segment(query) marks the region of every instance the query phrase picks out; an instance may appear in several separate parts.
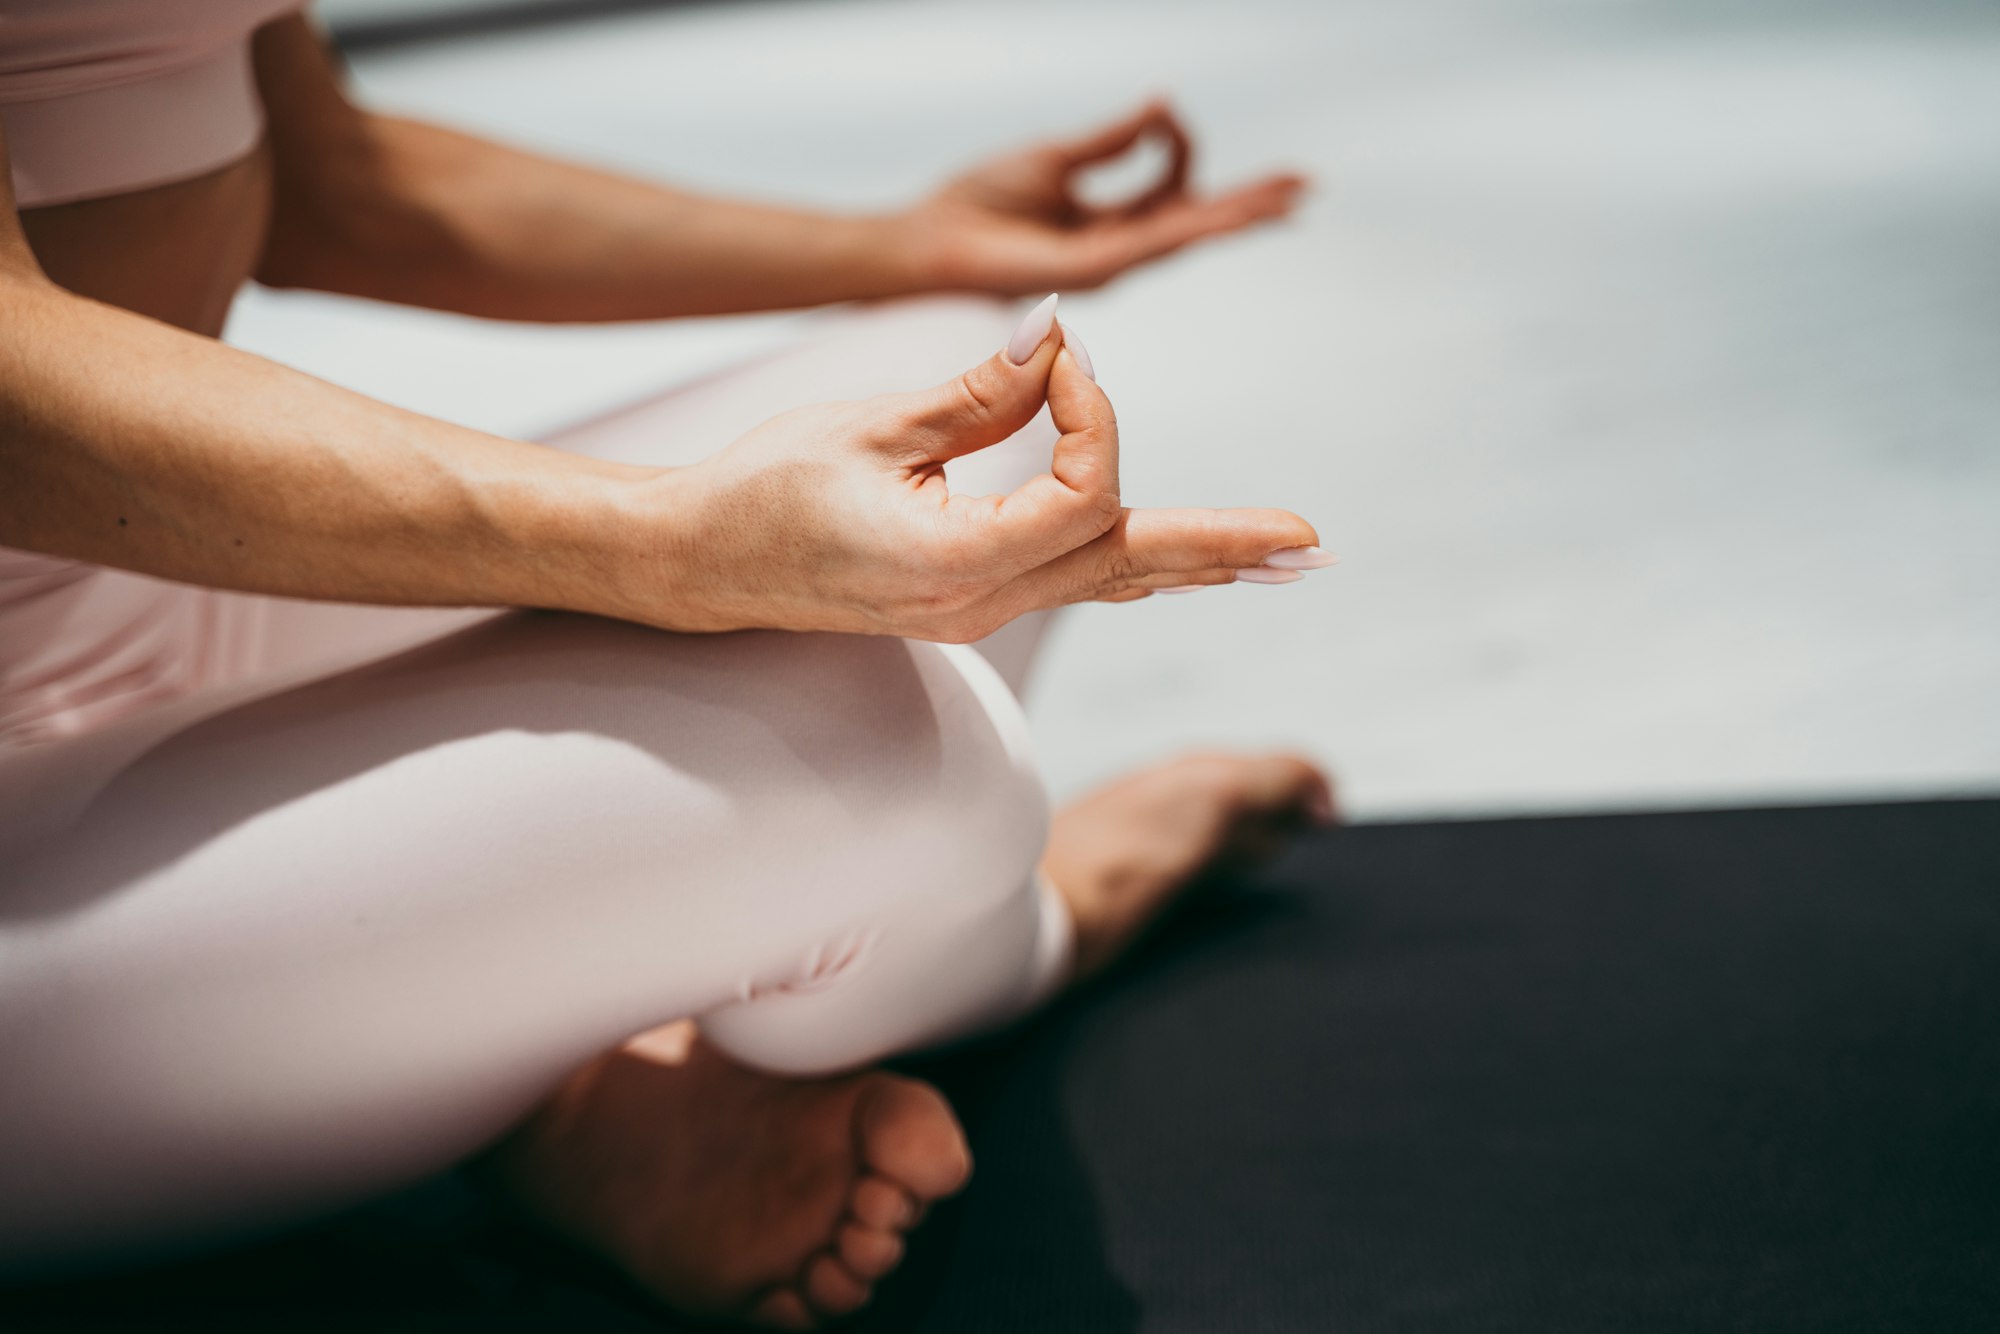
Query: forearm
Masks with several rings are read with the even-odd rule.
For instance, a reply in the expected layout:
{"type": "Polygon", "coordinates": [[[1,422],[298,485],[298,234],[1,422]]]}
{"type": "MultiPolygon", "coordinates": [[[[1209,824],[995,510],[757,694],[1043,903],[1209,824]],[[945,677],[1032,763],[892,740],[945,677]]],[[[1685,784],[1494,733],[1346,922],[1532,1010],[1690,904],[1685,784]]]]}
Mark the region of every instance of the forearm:
{"type": "Polygon", "coordinates": [[[307,22],[295,16],[262,29],[255,40],[256,71],[266,111],[276,188],[270,235],[258,277],[271,285],[311,288],[492,317],[544,321],[608,321],[785,308],[896,295],[921,288],[923,262],[896,219],[828,215],[702,197],[580,165],[551,160],[443,128],[365,112],[348,100],[324,46],[307,22]]]}
{"type": "Polygon", "coordinates": [[[697,196],[579,165],[549,160],[435,126],[368,115],[340,164],[318,156],[310,183],[289,179],[279,142],[280,204],[261,278],[277,285],[307,287],[491,317],[555,322],[642,319],[797,307],[905,294],[922,287],[922,260],[905,228],[894,219],[818,214],[697,196]]]}
{"type": "Polygon", "coordinates": [[[595,610],[614,602],[607,585],[619,564],[621,494],[650,472],[585,462],[541,447],[485,435],[390,407],[242,352],[73,295],[33,276],[0,279],[0,544],[212,586],[313,598],[406,604],[551,606],[595,610]]]}

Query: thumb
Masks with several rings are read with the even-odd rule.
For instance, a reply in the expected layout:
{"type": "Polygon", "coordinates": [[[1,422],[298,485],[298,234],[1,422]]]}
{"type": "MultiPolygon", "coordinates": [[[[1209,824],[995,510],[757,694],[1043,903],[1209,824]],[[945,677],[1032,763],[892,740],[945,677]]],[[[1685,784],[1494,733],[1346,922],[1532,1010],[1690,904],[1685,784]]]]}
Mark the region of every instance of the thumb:
{"type": "Polygon", "coordinates": [[[1061,343],[1053,334],[1058,297],[1052,294],[1032,309],[1015,330],[1007,345],[983,362],[937,387],[890,396],[902,428],[892,446],[915,464],[941,463],[1001,442],[1025,427],[1047,400],[1050,375],[1061,343]]]}

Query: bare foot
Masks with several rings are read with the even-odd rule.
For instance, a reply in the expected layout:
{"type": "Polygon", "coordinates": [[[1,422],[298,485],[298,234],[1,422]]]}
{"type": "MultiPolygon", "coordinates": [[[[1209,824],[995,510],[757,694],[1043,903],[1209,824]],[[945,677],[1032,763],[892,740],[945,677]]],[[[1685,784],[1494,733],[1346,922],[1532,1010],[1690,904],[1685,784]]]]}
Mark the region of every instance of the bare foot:
{"type": "Polygon", "coordinates": [[[1057,812],[1042,868],[1070,905],[1077,929],[1077,975],[1084,978],[1106,966],[1129,946],[1175,895],[1212,868],[1269,854],[1283,835],[1311,825],[1335,823],[1336,810],[1329,778],[1313,763],[1290,754],[1197,753],[1127,775],[1057,812]]]}
{"type": "Polygon", "coordinates": [[[617,1264],[656,1296],[687,1314],[742,1320],[779,1329],[807,1329],[865,1305],[874,1283],[900,1262],[904,1235],[930,1201],[957,1192],[970,1174],[970,1156],[957,1121],[941,1096],[926,1084],[880,1072],[816,1081],[785,1080],[744,1069],[692,1037],[691,1025],[672,1025],[642,1037],[581,1071],[528,1122],[482,1161],[482,1172],[548,1227],[617,1264]]]}
{"type": "MultiPolygon", "coordinates": [[[[575,1074],[532,1118],[482,1160],[481,1173],[552,1230],[615,1263],[652,1293],[681,1312],[805,1330],[860,1308],[903,1254],[903,1236],[931,1201],[958,1191],[970,1175],[970,1158],[962,1132],[944,1098],[926,1084],[880,1072],[816,1081],[783,1080],[735,1065],[681,1023],[644,1034],[575,1074]]],[[[1314,765],[1293,755],[1200,754],[1126,776],[1058,813],[1042,865],[1069,903],[1077,926],[1077,975],[1095,973],[1123,951],[1178,892],[1217,864],[1265,853],[1284,832],[1335,819],[1330,783],[1314,765]]]]}

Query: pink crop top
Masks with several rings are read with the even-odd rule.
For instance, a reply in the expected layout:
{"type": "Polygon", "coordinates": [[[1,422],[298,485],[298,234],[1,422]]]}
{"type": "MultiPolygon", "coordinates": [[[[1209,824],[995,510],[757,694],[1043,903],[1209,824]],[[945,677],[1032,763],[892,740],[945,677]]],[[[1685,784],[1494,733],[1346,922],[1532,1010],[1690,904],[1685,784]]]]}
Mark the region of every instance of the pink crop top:
{"type": "Polygon", "coordinates": [[[250,67],[249,38],[258,26],[302,6],[303,0],[0,0],[0,127],[4,127],[17,208],[104,196],[190,178],[226,165],[250,151],[262,131],[263,118],[250,67]]]}

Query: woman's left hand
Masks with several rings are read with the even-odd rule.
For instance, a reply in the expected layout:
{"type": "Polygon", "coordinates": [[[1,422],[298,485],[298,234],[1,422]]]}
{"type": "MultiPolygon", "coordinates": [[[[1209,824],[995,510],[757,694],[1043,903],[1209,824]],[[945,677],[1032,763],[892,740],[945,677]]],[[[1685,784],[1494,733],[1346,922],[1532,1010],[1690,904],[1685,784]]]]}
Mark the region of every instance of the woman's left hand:
{"type": "Polygon", "coordinates": [[[1302,176],[1275,175],[1226,192],[1204,195],[1190,189],[1192,145],[1184,125],[1164,102],[1154,102],[1115,123],[1075,139],[1046,142],[990,160],[950,182],[903,218],[936,287],[1013,294],[1098,287],[1128,269],[1198,241],[1289,214],[1305,189],[1302,176]],[[1150,135],[1164,142],[1170,156],[1159,180],[1126,203],[1101,208],[1083,201],[1075,190],[1077,178],[1086,169],[1121,157],[1150,135]]]}

